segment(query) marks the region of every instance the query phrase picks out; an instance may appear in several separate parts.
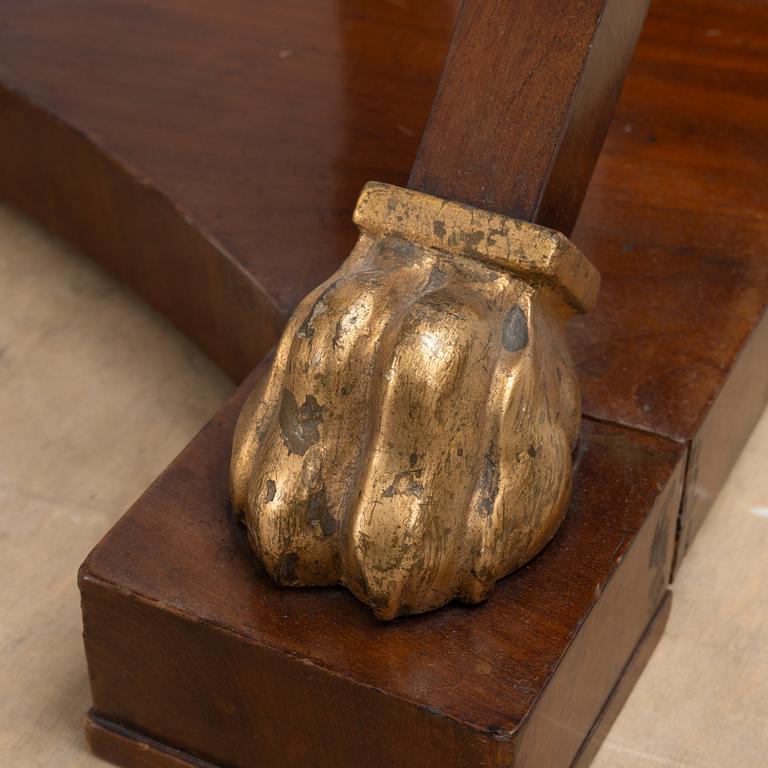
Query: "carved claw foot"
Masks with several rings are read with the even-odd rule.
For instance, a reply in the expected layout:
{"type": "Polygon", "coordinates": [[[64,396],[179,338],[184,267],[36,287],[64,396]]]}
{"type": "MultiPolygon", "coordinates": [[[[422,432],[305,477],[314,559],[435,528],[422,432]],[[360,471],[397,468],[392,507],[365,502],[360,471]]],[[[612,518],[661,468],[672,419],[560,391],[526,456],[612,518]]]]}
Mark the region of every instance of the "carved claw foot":
{"type": "Polygon", "coordinates": [[[246,524],[253,549],[273,579],[283,585],[345,585],[382,619],[434,609],[454,598],[473,603],[487,598],[500,578],[524,564],[550,540],[565,513],[571,486],[571,458],[580,422],[580,395],[564,337],[565,319],[592,306],[600,283],[596,270],[563,235],[526,223],[385,184],[366,185],[354,215],[361,234],[351,255],[334,276],[301,302],[286,328],[270,373],[249,399],[238,421],[232,460],[232,499],[246,524]]]}

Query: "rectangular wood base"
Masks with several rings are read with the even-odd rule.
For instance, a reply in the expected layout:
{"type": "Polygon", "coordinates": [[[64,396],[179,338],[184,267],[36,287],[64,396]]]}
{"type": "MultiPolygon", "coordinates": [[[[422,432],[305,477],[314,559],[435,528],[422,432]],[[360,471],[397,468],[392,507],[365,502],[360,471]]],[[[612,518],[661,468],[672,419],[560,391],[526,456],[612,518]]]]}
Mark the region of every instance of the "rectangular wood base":
{"type": "MultiPolygon", "coordinates": [[[[85,733],[89,746],[95,755],[123,768],[215,768],[212,763],[205,761],[105,719],[92,711],[85,717],[85,733]]],[[[572,768],[586,768],[594,757],[661,637],[667,622],[671,605],[671,592],[667,592],[664,600],[649,624],[605,706],[590,730],[572,764],[572,768]]]]}
{"type": "Polygon", "coordinates": [[[127,765],[174,765],[170,760],[245,768],[280,768],[380,766],[454,768],[461,766],[566,768],[592,754],[589,744],[611,719],[632,681],[630,658],[647,653],[641,639],[667,596],[684,469],[684,447],[665,439],[585,419],[576,459],[573,498],[566,520],[549,546],[527,566],[498,584],[495,594],[480,606],[453,605],[429,614],[382,623],[343,589],[279,589],[259,572],[228,503],[227,470],[233,426],[241,398],[253,381],[211,422],[94,550],[80,571],[84,634],[93,698],[90,739],[99,754],[127,765]]]}

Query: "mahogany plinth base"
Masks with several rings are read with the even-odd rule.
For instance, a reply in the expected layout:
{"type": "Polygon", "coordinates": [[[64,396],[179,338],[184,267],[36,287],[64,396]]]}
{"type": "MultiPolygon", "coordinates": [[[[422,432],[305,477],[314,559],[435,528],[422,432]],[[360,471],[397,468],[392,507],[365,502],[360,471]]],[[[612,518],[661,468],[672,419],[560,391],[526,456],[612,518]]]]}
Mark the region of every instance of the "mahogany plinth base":
{"type": "MultiPolygon", "coordinates": [[[[131,730],[101,718],[92,711],[85,717],[85,731],[88,744],[95,755],[116,765],[129,768],[213,768],[212,764],[131,730]]],[[[671,591],[667,593],[659,609],[650,622],[605,706],[586,738],[570,768],[586,768],[594,756],[640,675],[662,635],[669,615],[671,604],[671,591]]]]}
{"type": "Polygon", "coordinates": [[[620,678],[574,760],[570,768],[588,768],[594,758],[638,680],[663,634],[671,611],[672,593],[668,590],[659,609],[649,624],[620,678]]]}
{"type": "MultiPolygon", "coordinates": [[[[232,407],[221,414],[144,496],[93,554],[82,573],[86,639],[97,717],[220,765],[456,765],[564,765],[590,759],[589,729],[602,729],[632,677],[620,672],[665,590],[668,550],[649,541],[666,542],[679,493],[680,455],[689,454],[679,533],[679,562],[768,397],[766,158],[766,4],[702,0],[655,1],[573,236],[602,273],[603,287],[596,311],[570,325],[569,339],[580,377],[585,415],[614,427],[585,422],[573,507],[564,528],[538,560],[502,584],[490,603],[474,609],[455,607],[383,629],[346,593],[277,591],[259,576],[227,508],[226,482],[232,407]]],[[[59,0],[7,0],[0,31],[0,195],[108,266],[239,379],[263,357],[297,301],[335,269],[355,240],[349,212],[365,180],[404,183],[409,174],[449,44],[458,2],[381,3],[374,0],[283,0],[254,7],[247,0],[79,3],[77,13],[59,0]]]]}
{"type": "Polygon", "coordinates": [[[452,605],[435,612],[382,624],[344,589],[281,589],[258,572],[243,532],[229,508],[226,470],[234,421],[243,395],[254,383],[252,378],[91,553],[80,572],[86,648],[97,724],[112,724],[110,739],[90,725],[91,741],[100,753],[127,765],[172,765],[186,755],[217,765],[247,767],[362,766],[540,766],[569,768],[602,718],[612,717],[611,693],[621,696],[630,658],[648,655],[641,640],[667,594],[684,470],[684,447],[656,436],[585,420],[576,459],[573,499],[566,520],[551,544],[527,566],[500,583],[491,599],[476,607],[452,605]],[[143,735],[132,750],[124,744],[131,732],[143,735]]]}

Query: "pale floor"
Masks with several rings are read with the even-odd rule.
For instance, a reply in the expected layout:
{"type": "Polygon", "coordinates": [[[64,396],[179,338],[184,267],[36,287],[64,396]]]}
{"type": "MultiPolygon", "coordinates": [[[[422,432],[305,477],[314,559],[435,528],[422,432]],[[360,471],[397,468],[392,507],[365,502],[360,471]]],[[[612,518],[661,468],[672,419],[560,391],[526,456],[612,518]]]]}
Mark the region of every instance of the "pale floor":
{"type": "MultiPolygon", "coordinates": [[[[90,548],[195,433],[233,388],[229,382],[199,351],[87,259],[53,242],[21,218],[0,209],[0,598],[0,766],[75,768],[102,764],[86,752],[80,722],[90,702],[81,642],[76,570],[90,548]]],[[[593,765],[597,768],[765,768],[768,758],[768,412],[764,416],[690,552],[674,587],[675,597],[667,632],[593,765]]]]}

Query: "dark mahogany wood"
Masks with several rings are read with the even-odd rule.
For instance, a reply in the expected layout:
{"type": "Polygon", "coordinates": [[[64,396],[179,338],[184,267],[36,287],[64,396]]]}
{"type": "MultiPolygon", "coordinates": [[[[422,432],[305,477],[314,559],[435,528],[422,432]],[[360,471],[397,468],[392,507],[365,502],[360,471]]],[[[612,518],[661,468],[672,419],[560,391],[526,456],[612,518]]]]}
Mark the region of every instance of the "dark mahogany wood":
{"type": "Polygon", "coordinates": [[[768,5],[762,2],[722,2],[718,0],[669,0],[653,4],[573,237],[601,271],[603,282],[598,308],[588,316],[574,319],[568,337],[579,372],[585,412],[592,417],[661,434],[693,447],[681,523],[681,558],[706,515],[768,399],[768,186],[765,182],[768,170],[768,5]]]}
{"type": "Polygon", "coordinates": [[[727,374],[727,379],[690,445],[685,498],[680,518],[680,526],[675,568],[680,564],[740,453],[747,437],[768,403],[768,313],[764,313],[762,320],[754,330],[727,374]]]}
{"type": "Polygon", "coordinates": [[[574,759],[571,768],[588,768],[599,749],[656,647],[664,632],[671,608],[671,593],[668,593],[640,641],[599,716],[574,759]]]}
{"type": "MultiPolygon", "coordinates": [[[[145,735],[89,712],[85,719],[85,731],[87,740],[93,752],[100,757],[116,764],[133,768],[213,768],[210,763],[145,735]]],[[[671,593],[667,593],[661,605],[642,637],[620,679],[573,761],[571,768],[587,768],[598,749],[663,633],[671,606],[671,593]]]]}
{"type": "Polygon", "coordinates": [[[509,766],[514,754],[517,766],[568,766],[580,749],[667,592],[684,468],[684,448],[661,438],[586,420],[577,454],[573,505],[560,532],[541,554],[517,574],[500,582],[492,599],[477,607],[456,606],[390,623],[380,623],[344,589],[288,590],[276,587],[256,570],[243,530],[233,524],[226,481],[231,434],[247,384],[98,545],[81,569],[85,640],[96,716],[218,765],[274,767],[325,766],[509,766]]]}
{"type": "Polygon", "coordinates": [[[464,0],[436,97],[409,181],[410,187],[549,226],[570,235],[606,134],[650,0],[519,0],[515,2],[488,2],[484,0],[464,0]]]}
{"type": "MultiPolygon", "coordinates": [[[[145,3],[81,0],[78,14],[56,0],[10,0],[3,5],[0,34],[0,194],[105,263],[193,338],[236,379],[241,380],[273,345],[292,307],[345,257],[355,237],[349,214],[362,183],[369,178],[405,184],[434,95],[458,3],[429,0],[417,3],[288,0],[263,6],[256,20],[247,0],[145,3]]],[[[580,375],[585,415],[667,436],[695,448],[681,531],[696,531],[768,396],[764,331],[757,333],[768,295],[767,143],[768,7],[757,0],[660,0],[653,4],[573,236],[604,275],[598,309],[572,323],[569,338],[580,375]],[[730,373],[758,370],[745,391],[721,396],[730,373]],[[728,425],[728,450],[721,450],[719,427],[728,425]]]]}
{"type": "MultiPolygon", "coordinates": [[[[655,636],[651,622],[668,580],[675,511],[688,447],[679,554],[684,552],[766,400],[768,266],[766,56],[768,5],[754,0],[660,0],[654,3],[573,235],[605,279],[599,307],[568,331],[584,394],[585,421],[573,510],[553,545],[479,609],[456,607],[384,629],[343,591],[281,592],[256,574],[226,507],[226,460],[235,405],[228,405],[96,550],[82,571],[86,640],[94,697],[93,744],[109,741],[124,764],[148,766],[153,734],[166,754],[174,746],[230,763],[259,754],[263,766],[325,754],[330,766],[339,754],[385,760],[399,744],[413,744],[407,758],[437,763],[451,744],[474,765],[516,757],[516,765],[582,765],[625,695],[655,636]],[[477,658],[489,662],[489,675],[471,666],[477,658]]],[[[459,3],[436,0],[293,0],[255,5],[248,0],[79,1],[7,0],[0,16],[0,195],[101,260],[200,344],[234,377],[241,380],[273,345],[293,305],[344,259],[355,236],[349,213],[363,181],[371,178],[405,185],[435,93],[459,3]]],[[[564,116],[561,99],[556,121],[564,132],[548,146],[555,163],[543,189],[568,190],[568,137],[580,137],[578,110],[564,116]]],[[[431,127],[424,148],[437,147],[431,127]]]]}
{"type": "Polygon", "coordinates": [[[131,768],[215,768],[211,763],[204,761],[110,721],[106,721],[94,714],[89,712],[84,721],[84,728],[87,742],[93,753],[99,757],[116,765],[131,768]]]}
{"type": "Polygon", "coordinates": [[[0,195],[103,262],[198,343],[236,380],[244,378],[273,346],[294,305],[345,258],[356,238],[350,215],[361,186],[370,179],[405,184],[434,95],[459,0],[422,0],[406,3],[381,0],[282,0],[254,5],[253,0],[178,0],[137,3],[132,0],[82,0],[75,5],[54,0],[9,0],[0,12],[0,195]]]}

